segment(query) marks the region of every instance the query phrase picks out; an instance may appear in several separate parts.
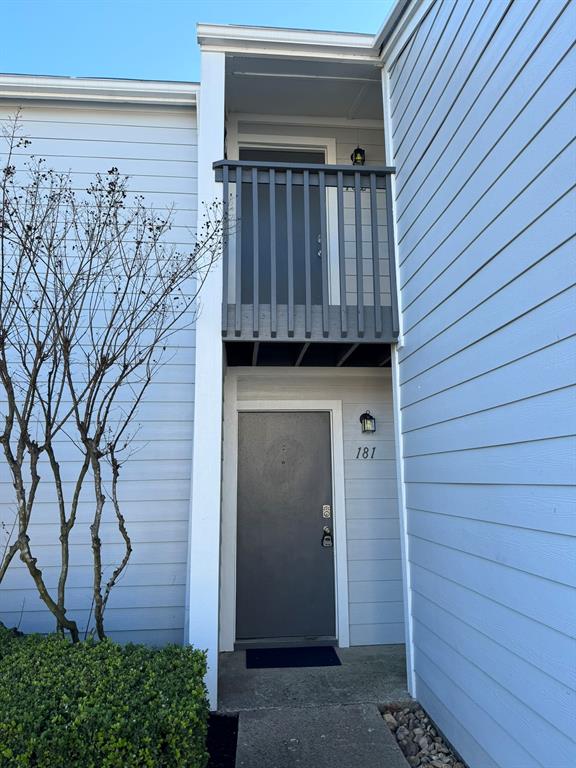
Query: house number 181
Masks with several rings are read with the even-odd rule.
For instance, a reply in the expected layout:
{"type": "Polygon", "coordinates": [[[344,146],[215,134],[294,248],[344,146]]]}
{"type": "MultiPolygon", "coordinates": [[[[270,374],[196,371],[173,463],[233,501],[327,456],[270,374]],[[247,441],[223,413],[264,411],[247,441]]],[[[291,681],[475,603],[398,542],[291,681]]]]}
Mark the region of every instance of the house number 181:
{"type": "Polygon", "coordinates": [[[373,459],[375,455],[376,446],[371,448],[367,446],[359,446],[357,452],[356,459],[373,459]]]}

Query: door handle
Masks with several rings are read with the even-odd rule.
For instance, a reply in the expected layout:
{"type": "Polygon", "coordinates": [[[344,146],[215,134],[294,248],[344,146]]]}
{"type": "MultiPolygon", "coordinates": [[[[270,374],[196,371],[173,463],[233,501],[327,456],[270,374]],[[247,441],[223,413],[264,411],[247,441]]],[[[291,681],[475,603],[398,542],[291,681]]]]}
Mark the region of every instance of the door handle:
{"type": "Polygon", "coordinates": [[[322,547],[330,548],[333,547],[333,538],[331,530],[328,526],[323,526],[323,533],[321,543],[322,547]]]}

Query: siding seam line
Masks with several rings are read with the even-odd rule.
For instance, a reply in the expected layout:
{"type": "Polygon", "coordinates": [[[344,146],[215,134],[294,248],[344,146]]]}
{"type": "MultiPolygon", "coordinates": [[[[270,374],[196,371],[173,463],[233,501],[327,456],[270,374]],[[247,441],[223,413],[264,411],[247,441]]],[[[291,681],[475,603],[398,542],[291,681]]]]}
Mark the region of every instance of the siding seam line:
{"type": "MultiPolygon", "coordinates": [[[[469,246],[476,242],[484,232],[488,230],[518,199],[527,190],[538,180],[542,177],[543,172],[552,166],[560,157],[576,140],[572,138],[548,161],[537,172],[524,187],[500,209],[496,215],[489,221],[445,267],[406,305],[406,309],[413,305],[432,284],[467,250],[469,246]]],[[[461,224],[467,219],[477,206],[508,171],[513,163],[525,152],[534,140],[572,97],[576,91],[574,88],[568,96],[513,159],[493,181],[452,229],[410,276],[401,287],[404,289],[456,231],[461,224]]],[[[412,251],[404,259],[404,263],[418,246],[427,233],[425,233],[412,251]]]]}
{"type": "Polygon", "coordinates": [[[524,312],[500,326],[499,326],[477,339],[473,342],[462,347],[426,368],[401,382],[402,387],[414,379],[429,371],[454,357],[462,352],[475,346],[484,340],[513,324],[525,317],[535,310],[545,305],[556,298],[570,291],[576,284],[571,282],[571,284],[540,302],[532,306],[524,312]]]}
{"type": "MultiPolygon", "coordinates": [[[[402,359],[403,363],[413,355],[438,339],[447,331],[456,325],[462,320],[470,315],[477,309],[496,296],[502,291],[510,286],[520,278],[528,273],[552,255],[575,239],[576,233],[573,233],[549,251],[517,273],[507,281],[501,284],[491,293],[487,295],[479,302],[447,325],[443,326],[442,330],[422,343],[417,347],[409,352],[402,359]]],[[[412,327],[413,328],[422,322],[432,314],[438,307],[438,305],[412,327]]],[[[492,261],[492,258],[473,275],[469,278],[471,279],[489,263],[492,261]]],[[[573,188],[567,191],[571,192],[573,188]]],[[[460,286],[465,285],[462,282],[460,286]]]]}
{"type": "MultiPolygon", "coordinates": [[[[462,582],[456,581],[442,574],[435,570],[417,562],[413,562],[415,566],[476,595],[504,609],[523,617],[524,619],[532,621],[545,628],[569,640],[573,640],[573,636],[554,627],[541,620],[527,614],[510,605],[501,602],[485,593],[480,592],[476,589],[471,588],[462,582]]],[[[483,560],[487,560],[477,555],[471,556],[483,560]]],[[[445,547],[449,549],[455,549],[450,547],[445,547]]],[[[446,546],[441,543],[439,546],[446,546]]]]}
{"type": "MultiPolygon", "coordinates": [[[[518,118],[524,110],[564,60],[572,51],[574,44],[572,44],[550,71],[522,108],[515,116],[506,129],[498,138],[491,148],[484,156],[476,168],[479,166],[505,134],[509,128],[518,118]]],[[[432,199],[434,194],[438,191],[470,148],[473,142],[483,128],[485,122],[482,122],[462,151],[433,191],[430,192],[430,199],[432,199]]],[[[527,60],[493,106],[491,112],[492,114],[505,97],[527,65],[530,60],[538,50],[553,27],[552,26],[539,42],[527,60]]],[[[424,186],[425,182],[423,182],[415,191],[412,197],[404,205],[404,210],[399,217],[399,222],[416,196],[424,186]]],[[[418,217],[424,211],[428,203],[420,210],[418,217]]]]}
{"type": "MultiPolygon", "coordinates": [[[[513,157],[476,200],[473,204],[421,265],[413,272],[404,285],[408,283],[428,261],[446,242],[490,191],[505,175],[516,161],[528,150],[530,146],[548,125],[571,99],[576,92],[574,87],[554,111],[513,157]]],[[[401,264],[406,262],[425,238],[442,218],[466,186],[473,178],[478,169],[513,124],[512,122],[502,136],[493,146],[488,154],[484,157],[476,168],[471,173],[464,183],[441,212],[407,254],[401,264]]],[[[544,170],[555,161],[560,154],[571,144],[572,139],[563,148],[550,162],[545,163],[543,169],[539,170],[535,178],[539,177],[544,170]]],[[[523,192],[534,180],[523,188],[523,192]]],[[[407,231],[402,239],[409,233],[407,231]]],[[[531,102],[527,101],[526,106],[531,102]]]]}
{"type": "MultiPolygon", "coordinates": [[[[535,715],[535,719],[542,719],[557,732],[566,739],[571,742],[576,743],[566,732],[560,729],[554,722],[543,716],[541,712],[534,710],[532,706],[528,704],[515,693],[480,666],[470,658],[466,656],[449,642],[435,631],[424,621],[417,617],[416,616],[416,621],[426,628],[426,630],[436,637],[456,654],[473,666],[499,687],[505,691],[524,707],[525,707],[535,715]]],[[[498,645],[501,645],[483,633],[479,633],[498,645]]],[[[540,671],[550,677],[547,673],[540,669],[540,671]]],[[[512,733],[508,731],[509,735],[513,738],[512,733]]],[[[525,661],[527,661],[521,657],[517,657],[525,661]]],[[[568,688],[569,687],[564,684],[564,688],[568,688]]],[[[509,652],[507,648],[502,647],[509,652]]],[[[474,631],[478,631],[473,628],[474,631]]],[[[555,678],[549,678],[553,680],[555,678]]]]}
{"type": "MultiPolygon", "coordinates": [[[[554,579],[548,576],[532,571],[528,571],[513,565],[496,560],[485,555],[481,555],[468,549],[464,549],[458,546],[454,546],[421,536],[411,531],[409,535],[421,541],[444,547],[447,549],[458,552],[467,556],[472,556],[485,561],[522,573],[526,574],[535,578],[543,580],[552,584],[559,584],[568,589],[575,589],[572,584],[554,579]]],[[[560,630],[556,630],[564,634],[560,630]]]]}
{"type": "MultiPolygon", "coordinates": [[[[396,107],[391,109],[390,116],[393,117],[396,108],[400,103],[404,93],[411,79],[411,77],[417,65],[431,33],[435,22],[444,4],[444,0],[438,0],[438,6],[434,18],[430,21],[430,25],[414,62],[411,66],[411,70],[407,77],[403,87],[397,99],[393,99],[395,93],[391,90],[390,97],[390,103],[395,100],[396,107]]],[[[428,15],[431,15],[432,11],[436,5],[436,2],[431,7],[429,13],[422,19],[414,36],[416,39],[423,29],[425,24],[428,19],[428,15]]],[[[397,81],[399,83],[400,79],[399,77],[397,81]]]]}
{"type": "MultiPolygon", "coordinates": [[[[538,670],[540,673],[545,675],[556,683],[571,691],[570,685],[563,681],[555,677],[532,661],[521,655],[516,651],[490,636],[477,627],[469,623],[469,621],[454,613],[416,588],[414,590],[418,595],[450,616],[461,622],[472,630],[477,632],[481,635],[533,668],[538,670]]],[[[528,617],[524,617],[524,614],[519,614],[528,620],[535,621],[528,617]]],[[[429,628],[426,622],[420,622],[429,628]]],[[[548,628],[552,631],[557,631],[553,628],[548,628]]],[[[531,705],[526,705],[531,709],[531,705]]],[[[567,735],[562,730],[563,735],[567,735]]],[[[540,714],[533,710],[536,714],[540,714]]]]}
{"type": "MultiPolygon", "coordinates": [[[[411,326],[407,329],[406,333],[414,329],[428,318],[447,301],[456,295],[465,286],[479,274],[517,240],[521,237],[553,208],[573,191],[576,186],[576,183],[566,190],[522,229],[486,260],[482,263],[439,302],[430,309],[411,326]]],[[[537,264],[544,258],[573,239],[574,234],[572,234],[545,254],[541,258],[527,266],[508,281],[502,284],[483,299],[447,325],[439,332],[421,344],[417,349],[421,348],[432,341],[483,304],[503,288],[512,283],[520,276],[537,264]]],[[[413,353],[408,353],[401,361],[405,360],[413,353]]],[[[465,253],[463,253],[456,257],[456,261],[465,253]]]]}
{"type": "Polygon", "coordinates": [[[571,539],[575,538],[574,534],[535,528],[530,526],[526,526],[516,523],[501,522],[477,517],[472,517],[426,509],[413,505],[409,505],[409,509],[431,515],[454,518],[458,520],[462,520],[483,523],[487,525],[492,525],[507,528],[520,529],[524,531],[529,531],[540,534],[545,533],[551,536],[559,536],[571,539]]]}
{"type": "MultiPolygon", "coordinates": [[[[508,0],[507,4],[502,15],[496,24],[488,39],[482,48],[473,65],[449,107],[445,110],[443,118],[440,124],[424,148],[420,156],[414,160],[414,168],[419,165],[434,142],[442,127],[446,124],[448,116],[451,112],[468,82],[502,24],[504,20],[514,3],[514,0],[508,0]]],[[[522,31],[525,25],[532,15],[539,3],[535,3],[532,9],[501,58],[502,59],[506,54],[522,31]]],[[[468,110],[456,128],[449,142],[449,143],[461,126],[468,114],[468,110]]],[[[490,78],[488,76],[478,96],[481,94],[490,78]]],[[[493,73],[499,65],[500,59],[492,71],[493,73]]],[[[396,178],[401,178],[402,174],[400,170],[396,178]]],[[[398,197],[400,197],[403,187],[401,187],[398,197]]],[[[445,152],[449,144],[442,150],[445,152]]],[[[416,139],[415,142],[420,138],[420,134],[416,139]]]]}
{"type": "MultiPolygon", "coordinates": [[[[532,399],[564,390],[574,388],[575,382],[568,383],[561,386],[520,397],[485,408],[469,412],[427,424],[425,424],[405,430],[405,434],[407,434],[443,424],[445,424],[472,416],[508,407],[517,403],[525,402],[532,399]]],[[[542,438],[533,438],[526,440],[513,441],[512,443],[495,443],[490,445],[496,446],[536,441],[553,437],[560,437],[558,435],[542,438]]],[[[442,453],[451,452],[452,449],[445,451],[438,451],[433,453],[442,453]]],[[[573,432],[569,432],[567,436],[573,436],[573,432]]],[[[412,454],[416,456],[421,454],[412,454]]]]}
{"type": "MultiPolygon", "coordinates": [[[[393,137],[399,129],[413,100],[414,100],[423,78],[427,73],[436,53],[442,42],[446,31],[458,4],[453,2],[451,10],[440,34],[433,48],[423,69],[422,74],[409,97],[406,100],[406,105],[394,127],[393,137]]],[[[425,94],[419,98],[419,107],[409,121],[413,124],[425,100],[434,84],[439,73],[455,41],[455,38],[466,18],[472,6],[472,2],[470,2],[467,10],[448,48],[440,65],[437,69],[425,94]]],[[[405,131],[404,135],[395,148],[396,155],[399,151],[407,133],[405,131]]],[[[400,101],[398,101],[396,106],[400,106],[400,101]]]]}
{"type": "MultiPolygon", "coordinates": [[[[453,686],[459,690],[475,707],[479,709],[495,724],[497,728],[505,733],[520,749],[531,757],[537,764],[541,768],[548,768],[540,763],[535,757],[518,742],[506,727],[502,724],[487,710],[479,702],[472,698],[469,692],[467,691],[458,683],[441,667],[420,647],[418,647],[419,652],[424,655],[430,664],[441,673],[441,675],[449,680],[453,686]]],[[[489,755],[496,765],[498,762],[488,750],[491,743],[487,742],[485,747],[479,745],[481,749],[489,755]]],[[[420,675],[429,689],[434,693],[434,687],[426,681],[425,676],[420,675]]],[[[452,715],[455,721],[469,733],[456,715],[452,715]]],[[[499,683],[498,687],[503,687],[499,683]]],[[[518,765],[513,768],[519,768],[518,765]]]]}
{"type": "MultiPolygon", "coordinates": [[[[415,124],[416,119],[439,75],[465,22],[473,6],[473,0],[469,4],[467,9],[456,31],[453,35],[452,40],[446,51],[442,60],[437,68],[431,81],[426,91],[423,95],[418,97],[419,105],[415,113],[411,117],[409,126],[395,148],[395,153],[399,152],[404,141],[412,125],[415,124]]],[[[423,77],[431,63],[444,37],[445,32],[458,3],[453,3],[452,10],[436,45],[429,58],[423,74],[423,77]]],[[[411,95],[395,127],[395,132],[399,129],[412,101],[416,97],[416,93],[421,83],[420,79],[411,95]]]]}
{"type": "MultiPolygon", "coordinates": [[[[535,3],[531,11],[525,20],[522,26],[497,62],[489,76],[485,78],[485,83],[464,115],[455,130],[449,138],[447,143],[442,153],[429,171],[430,175],[450,145],[466,119],[482,94],[486,86],[517,39],[537,7],[539,3],[535,3]]],[[[518,74],[520,74],[529,61],[555,25],[555,24],[571,0],[567,0],[566,4],[527,57],[518,74]]],[[[518,75],[511,82],[495,105],[496,107],[514,83],[518,75]]],[[[459,93],[448,109],[448,113],[452,110],[460,93],[459,93]]],[[[420,132],[410,150],[411,152],[420,136],[422,132],[420,132]]],[[[405,180],[405,184],[412,176],[414,171],[412,170],[405,180]]],[[[470,74],[474,71],[481,58],[478,58],[470,74]]],[[[443,126],[443,122],[437,130],[434,139],[443,126]]],[[[417,164],[414,164],[414,170],[417,168],[417,164]]],[[[473,135],[473,140],[478,132],[473,135]]],[[[422,155],[418,162],[422,161],[422,155]]],[[[405,188],[403,186],[400,195],[405,188]]],[[[431,145],[431,141],[427,148],[431,145]]],[[[468,148],[468,144],[464,151],[468,148]]],[[[460,157],[456,160],[459,161],[460,157]]]]}
{"type": "Polygon", "coordinates": [[[411,402],[403,406],[403,410],[426,400],[437,396],[457,387],[468,383],[474,381],[501,369],[509,365],[513,365],[520,361],[546,350],[550,349],[556,345],[575,338],[576,334],[571,333],[567,336],[556,339],[552,342],[532,351],[515,358],[508,360],[500,365],[481,373],[434,392],[419,399],[411,402]]]}

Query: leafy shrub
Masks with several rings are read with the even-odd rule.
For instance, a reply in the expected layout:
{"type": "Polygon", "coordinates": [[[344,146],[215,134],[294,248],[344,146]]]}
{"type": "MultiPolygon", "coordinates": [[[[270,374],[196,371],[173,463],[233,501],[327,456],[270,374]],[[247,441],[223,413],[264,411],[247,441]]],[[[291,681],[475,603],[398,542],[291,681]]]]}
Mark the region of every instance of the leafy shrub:
{"type": "Polygon", "coordinates": [[[158,650],[139,645],[120,646],[108,640],[98,643],[90,641],[74,644],[57,635],[20,637],[0,626],[0,766],[8,768],[181,768],[205,768],[207,759],[206,744],[208,708],[204,677],[206,670],[205,654],[189,647],[169,646],[158,650]]]}

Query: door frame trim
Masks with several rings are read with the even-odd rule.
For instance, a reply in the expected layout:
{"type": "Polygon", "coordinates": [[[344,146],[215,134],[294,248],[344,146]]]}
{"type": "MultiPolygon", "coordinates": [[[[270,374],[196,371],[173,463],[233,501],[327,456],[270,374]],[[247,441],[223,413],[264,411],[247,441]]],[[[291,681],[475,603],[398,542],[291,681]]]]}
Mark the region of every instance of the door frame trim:
{"type": "Polygon", "coordinates": [[[330,416],[333,506],[335,586],[336,635],[338,647],[350,647],[348,586],[347,547],[344,472],[344,458],[342,402],[338,400],[237,400],[237,376],[229,368],[225,378],[224,397],[224,429],[220,571],[221,577],[220,614],[220,636],[219,647],[221,651],[233,651],[236,638],[236,558],[238,441],[238,413],[244,411],[292,411],[296,412],[313,411],[328,412],[330,416]]]}

